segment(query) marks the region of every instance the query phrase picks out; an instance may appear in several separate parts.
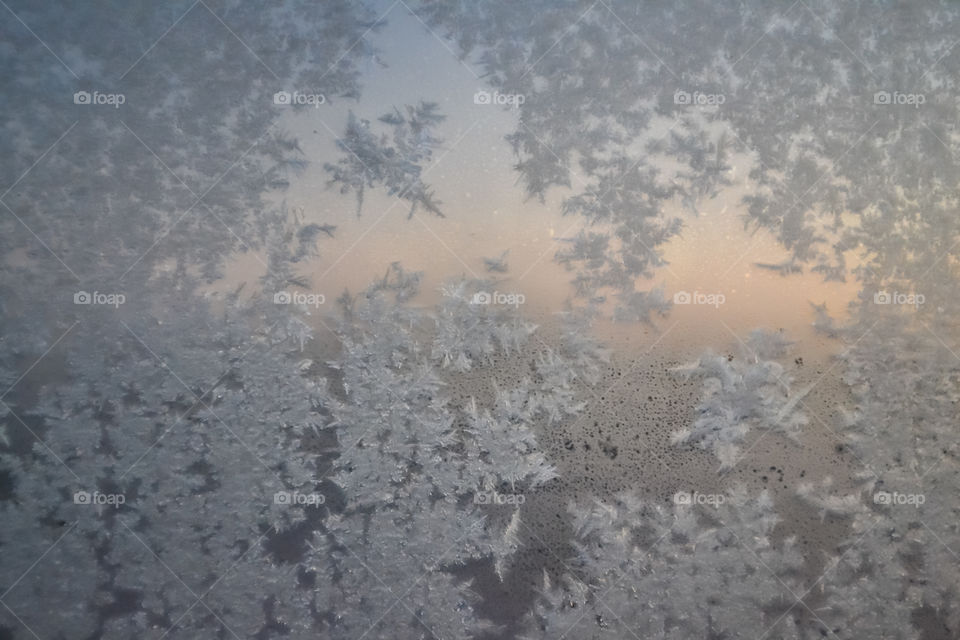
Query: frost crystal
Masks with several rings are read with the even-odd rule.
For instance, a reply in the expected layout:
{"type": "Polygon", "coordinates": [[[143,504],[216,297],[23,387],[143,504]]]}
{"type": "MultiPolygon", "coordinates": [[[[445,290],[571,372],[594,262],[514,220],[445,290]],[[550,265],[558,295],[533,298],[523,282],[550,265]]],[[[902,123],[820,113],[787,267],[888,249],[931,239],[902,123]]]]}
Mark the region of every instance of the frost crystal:
{"type": "Polygon", "coordinates": [[[739,460],[740,444],[753,429],[776,431],[794,439],[808,420],[801,410],[803,398],[810,389],[790,392],[791,377],[777,361],[768,359],[782,355],[789,344],[782,335],[758,330],[752,333],[745,346],[743,355],[737,358],[706,353],[696,362],[675,370],[680,375],[703,380],[703,396],[696,409],[696,416],[691,426],[675,433],[672,440],[675,444],[691,442],[714,453],[721,462],[720,470],[731,468],[739,460]]]}
{"type": "Polygon", "coordinates": [[[545,580],[542,595],[528,621],[525,638],[555,638],[562,634],[579,638],[603,638],[609,635],[670,638],[694,638],[740,634],[750,638],[772,633],[777,637],[800,638],[793,616],[789,615],[798,592],[803,561],[792,538],[773,543],[772,536],[776,521],[771,502],[765,494],[751,499],[741,490],[733,490],[717,509],[677,506],[674,510],[647,503],[630,494],[619,494],[613,503],[572,504],[570,510],[574,520],[579,558],[577,578],[570,576],[558,587],[545,580]]]}
{"type": "Polygon", "coordinates": [[[341,193],[353,192],[357,200],[357,214],[361,213],[365,190],[383,184],[389,195],[395,195],[411,203],[408,219],[421,207],[440,217],[444,217],[431,190],[421,179],[422,164],[430,160],[434,149],[442,141],[434,136],[434,128],[446,118],[437,112],[437,103],[421,102],[414,106],[407,105],[403,111],[397,109],[380,117],[379,121],[392,128],[392,136],[374,134],[368,120],[359,120],[350,112],[344,136],[336,142],[344,156],[335,163],[325,163],[324,168],[331,176],[329,184],[339,184],[341,193]]]}

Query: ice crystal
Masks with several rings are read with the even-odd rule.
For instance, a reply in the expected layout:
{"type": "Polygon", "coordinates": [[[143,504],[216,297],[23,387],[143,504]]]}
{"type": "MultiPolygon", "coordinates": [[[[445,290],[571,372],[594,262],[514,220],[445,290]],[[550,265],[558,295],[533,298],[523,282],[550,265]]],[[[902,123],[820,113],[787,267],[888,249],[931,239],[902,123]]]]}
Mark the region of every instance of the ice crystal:
{"type": "Polygon", "coordinates": [[[648,503],[630,494],[619,494],[614,501],[572,505],[581,578],[570,577],[556,587],[545,579],[542,594],[529,618],[525,638],[553,638],[562,633],[580,638],[596,638],[633,633],[645,637],[684,638],[731,634],[759,637],[772,631],[779,637],[800,637],[790,610],[794,602],[791,591],[798,589],[803,562],[792,538],[773,543],[772,533],[777,521],[769,495],[749,498],[743,490],[733,490],[721,506],[697,513],[690,506],[679,512],[648,503]]]}
{"type": "Polygon", "coordinates": [[[792,378],[777,361],[769,359],[783,354],[789,342],[780,334],[757,330],[749,336],[741,357],[721,356],[710,353],[703,355],[698,361],[675,370],[678,375],[697,378],[703,381],[703,396],[696,409],[696,416],[690,426],[673,434],[674,444],[691,442],[716,454],[721,463],[721,469],[731,468],[739,460],[740,444],[753,429],[762,429],[781,433],[795,439],[808,420],[802,409],[802,400],[810,388],[793,393],[790,386],[792,378]]]}
{"type": "Polygon", "coordinates": [[[411,203],[408,219],[421,207],[439,217],[444,217],[439,207],[441,203],[435,199],[430,189],[421,179],[422,165],[430,159],[434,149],[442,141],[434,136],[434,128],[446,118],[437,112],[438,104],[422,101],[415,106],[407,105],[403,111],[397,109],[380,117],[379,121],[392,128],[392,135],[374,133],[368,120],[358,120],[352,111],[349,115],[344,136],[336,142],[343,155],[336,163],[325,163],[324,168],[331,176],[329,184],[339,184],[341,193],[354,193],[357,201],[357,214],[361,212],[366,189],[381,185],[385,186],[389,195],[395,195],[411,203]]]}

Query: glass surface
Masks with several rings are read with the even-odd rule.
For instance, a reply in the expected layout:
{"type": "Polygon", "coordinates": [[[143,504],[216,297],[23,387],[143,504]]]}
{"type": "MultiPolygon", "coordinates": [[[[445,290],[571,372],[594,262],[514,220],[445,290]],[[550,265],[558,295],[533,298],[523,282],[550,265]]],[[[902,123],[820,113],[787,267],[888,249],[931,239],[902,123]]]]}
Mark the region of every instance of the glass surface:
{"type": "Polygon", "coordinates": [[[667,639],[960,638],[960,204],[960,5],[953,2],[727,2],[348,0],[216,0],[40,2],[1,0],[0,5],[0,395],[0,640],[41,639],[667,639]]]}

